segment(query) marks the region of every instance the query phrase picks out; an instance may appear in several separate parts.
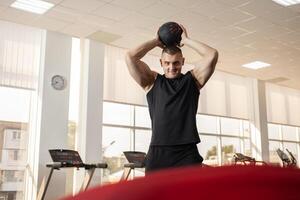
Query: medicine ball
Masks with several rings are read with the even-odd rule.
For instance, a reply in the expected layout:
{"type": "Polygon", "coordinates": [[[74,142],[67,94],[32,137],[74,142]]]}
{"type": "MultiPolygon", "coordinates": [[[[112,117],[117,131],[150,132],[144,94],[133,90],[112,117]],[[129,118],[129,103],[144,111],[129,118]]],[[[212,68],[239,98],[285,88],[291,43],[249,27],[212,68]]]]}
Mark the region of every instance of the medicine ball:
{"type": "Polygon", "coordinates": [[[158,33],[159,38],[162,42],[162,43],[167,46],[178,45],[179,47],[182,38],[181,37],[183,31],[181,27],[175,22],[168,22],[166,23],[165,23],[159,28],[158,33]]]}

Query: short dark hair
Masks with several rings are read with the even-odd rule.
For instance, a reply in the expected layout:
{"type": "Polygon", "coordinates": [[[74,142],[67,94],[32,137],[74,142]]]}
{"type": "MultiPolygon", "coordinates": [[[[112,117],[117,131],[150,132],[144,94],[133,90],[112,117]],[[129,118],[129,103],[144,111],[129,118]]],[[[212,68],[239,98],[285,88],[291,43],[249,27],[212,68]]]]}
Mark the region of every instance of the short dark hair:
{"type": "Polygon", "coordinates": [[[166,53],[172,55],[176,54],[177,53],[183,54],[182,53],[182,52],[180,48],[176,46],[167,46],[169,47],[164,47],[162,51],[162,54],[166,53]]]}

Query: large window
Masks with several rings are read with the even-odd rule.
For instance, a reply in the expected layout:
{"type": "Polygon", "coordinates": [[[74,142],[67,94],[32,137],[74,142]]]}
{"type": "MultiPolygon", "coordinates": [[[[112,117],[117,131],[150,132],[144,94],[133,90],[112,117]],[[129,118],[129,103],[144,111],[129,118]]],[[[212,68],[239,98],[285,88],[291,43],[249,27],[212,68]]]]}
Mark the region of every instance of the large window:
{"type": "MultiPolygon", "coordinates": [[[[151,138],[151,122],[147,106],[141,106],[103,101],[103,137],[102,141],[103,149],[103,155],[104,161],[108,163],[109,169],[104,171],[103,182],[114,182],[119,181],[121,176],[122,176],[124,163],[127,162],[123,154],[123,151],[138,151],[147,152],[151,138]]],[[[199,153],[203,156],[205,164],[214,165],[231,164],[234,153],[239,152],[251,156],[250,131],[250,125],[249,121],[242,119],[237,119],[213,116],[197,114],[197,125],[200,137],[202,142],[198,144],[199,153]]],[[[135,176],[144,175],[141,170],[135,170],[135,176]]]]}
{"type": "Polygon", "coordinates": [[[31,110],[36,106],[31,102],[35,99],[37,92],[40,61],[42,45],[43,31],[39,29],[2,21],[0,19],[0,109],[0,195],[0,199],[8,200],[20,200],[24,199],[26,175],[26,169],[28,157],[28,146],[30,131],[30,127],[34,127],[34,124],[30,124],[31,116],[30,117],[31,110]]]}
{"type": "Polygon", "coordinates": [[[277,149],[281,149],[283,151],[288,155],[288,154],[287,150],[291,152],[297,160],[299,160],[300,140],[300,127],[283,125],[270,123],[269,122],[268,127],[269,145],[270,161],[271,163],[280,164],[281,164],[281,161],[279,157],[276,152],[277,149]]]}
{"type": "Polygon", "coordinates": [[[232,164],[233,158],[234,153],[242,153],[251,157],[250,129],[250,124],[248,120],[214,116],[205,115],[197,114],[197,122],[198,130],[200,135],[201,143],[198,144],[198,148],[200,153],[204,159],[204,163],[210,165],[225,165],[232,164]]]}
{"type": "MultiPolygon", "coordinates": [[[[147,107],[134,105],[124,104],[104,101],[103,104],[103,124],[102,133],[103,159],[108,165],[108,169],[104,170],[102,182],[104,183],[115,182],[119,181],[122,175],[123,171],[123,165],[127,162],[125,157],[123,153],[125,151],[138,151],[147,152],[150,143],[151,135],[151,123],[150,118],[147,107]]],[[[136,176],[140,176],[144,174],[144,170],[137,169],[133,174],[136,176]]]]}

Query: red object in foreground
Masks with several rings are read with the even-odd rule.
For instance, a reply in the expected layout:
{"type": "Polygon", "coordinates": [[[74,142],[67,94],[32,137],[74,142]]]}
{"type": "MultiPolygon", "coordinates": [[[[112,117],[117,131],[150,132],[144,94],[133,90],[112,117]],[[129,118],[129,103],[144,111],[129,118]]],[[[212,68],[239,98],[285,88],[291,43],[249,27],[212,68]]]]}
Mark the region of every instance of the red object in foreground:
{"type": "Polygon", "coordinates": [[[260,166],[239,166],[213,167],[202,168],[198,167],[190,167],[168,170],[164,170],[150,174],[146,177],[100,187],[94,188],[73,197],[68,197],[63,200],[154,200],[176,200],[203,199],[207,200],[212,199],[232,199],[236,200],[261,199],[273,199],[287,200],[289,199],[300,200],[300,169],[260,166]]]}

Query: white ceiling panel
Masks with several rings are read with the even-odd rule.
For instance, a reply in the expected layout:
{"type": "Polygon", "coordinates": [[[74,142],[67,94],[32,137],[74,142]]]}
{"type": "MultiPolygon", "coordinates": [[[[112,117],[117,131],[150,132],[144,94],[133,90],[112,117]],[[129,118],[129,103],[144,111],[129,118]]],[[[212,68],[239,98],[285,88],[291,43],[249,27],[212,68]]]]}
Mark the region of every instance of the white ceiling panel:
{"type": "Polygon", "coordinates": [[[146,8],[141,10],[140,13],[142,14],[156,18],[160,20],[167,20],[168,18],[178,14],[184,11],[176,7],[166,3],[158,1],[157,3],[146,8]]]}
{"type": "Polygon", "coordinates": [[[295,4],[297,5],[290,6],[289,8],[295,11],[300,12],[300,4],[295,4]]]}
{"type": "Polygon", "coordinates": [[[295,18],[299,13],[290,9],[287,7],[279,9],[269,12],[265,15],[262,17],[264,18],[271,22],[273,22],[275,24],[279,24],[283,23],[287,20],[295,18]]]}
{"type": "Polygon", "coordinates": [[[49,30],[54,31],[58,31],[62,29],[68,25],[69,24],[65,22],[60,20],[55,19],[48,17],[41,17],[34,21],[33,24],[34,26],[49,30]]]}
{"type": "Polygon", "coordinates": [[[245,12],[240,11],[235,9],[229,9],[216,15],[213,17],[215,18],[227,25],[233,25],[253,18],[253,15],[248,14],[245,12]]]}
{"type": "Polygon", "coordinates": [[[209,16],[214,16],[222,12],[224,12],[230,9],[230,7],[222,3],[218,3],[218,1],[200,1],[202,2],[192,8],[188,9],[192,11],[193,11],[202,15],[209,16]]]}
{"type": "Polygon", "coordinates": [[[286,22],[281,23],[281,25],[288,28],[292,30],[299,31],[300,31],[300,16],[296,16],[296,17],[290,19],[285,21],[286,22]]]}
{"type": "Polygon", "coordinates": [[[110,2],[112,3],[111,4],[128,9],[129,10],[140,11],[140,10],[149,6],[153,4],[159,0],[125,0],[127,1],[121,0],[114,0],[110,2]]]}
{"type": "Polygon", "coordinates": [[[58,4],[62,2],[64,0],[43,0],[54,4],[58,4]]]}
{"type": "Polygon", "coordinates": [[[126,17],[123,18],[120,22],[128,25],[129,26],[137,27],[142,28],[148,30],[155,31],[162,23],[162,21],[161,21],[156,18],[151,17],[143,15],[143,14],[136,12],[134,12],[132,13],[126,17]]]}
{"type": "Polygon", "coordinates": [[[262,34],[262,36],[270,38],[275,38],[281,35],[286,34],[291,32],[291,30],[287,29],[287,28],[275,25],[272,26],[261,30],[256,31],[261,34],[262,34]]]}
{"type": "Polygon", "coordinates": [[[15,0],[1,0],[0,3],[0,5],[4,6],[8,6],[12,4],[15,0]]]}
{"type": "Polygon", "coordinates": [[[45,16],[57,19],[58,20],[64,21],[72,23],[76,22],[80,17],[83,13],[84,12],[74,12],[74,10],[70,8],[65,7],[58,5],[52,9],[48,11],[45,15],[45,16]]]}
{"type": "MultiPolygon", "coordinates": [[[[2,13],[3,13],[6,8],[7,10],[7,7],[5,6],[0,5],[0,13],[2,13]]],[[[2,14],[0,14],[0,15],[1,15],[2,14]]]]}
{"type": "Polygon", "coordinates": [[[271,12],[271,13],[279,9],[283,8],[284,7],[270,0],[252,0],[247,3],[237,8],[239,9],[247,12],[250,14],[257,16],[264,16],[266,13],[271,12]]]}
{"type": "Polygon", "coordinates": [[[231,39],[242,35],[246,33],[247,33],[247,32],[241,29],[234,27],[223,27],[225,28],[216,29],[218,30],[214,33],[214,37],[220,38],[220,39],[224,38],[231,39]]]}
{"type": "Polygon", "coordinates": [[[84,37],[89,35],[97,31],[99,29],[95,26],[90,25],[83,23],[73,23],[75,24],[71,24],[62,29],[61,32],[67,34],[78,37],[84,37]]]}
{"type": "Polygon", "coordinates": [[[243,45],[244,45],[250,44],[266,39],[262,36],[263,35],[257,32],[251,32],[253,33],[248,33],[241,36],[239,36],[235,38],[234,39],[234,40],[243,45]]]}
{"type": "Polygon", "coordinates": [[[197,5],[198,4],[202,4],[200,3],[207,1],[205,0],[162,0],[163,2],[174,6],[179,8],[183,8],[185,9],[193,7],[197,5]]]}
{"type": "Polygon", "coordinates": [[[217,1],[221,3],[221,2],[229,6],[236,7],[242,6],[243,5],[249,2],[250,1],[252,0],[219,0],[217,1]]]}
{"type": "Polygon", "coordinates": [[[269,22],[259,17],[255,17],[250,19],[249,20],[238,23],[236,26],[244,29],[249,31],[250,32],[261,30],[262,30],[268,27],[272,26],[274,25],[269,22]]]}
{"type": "Polygon", "coordinates": [[[94,0],[83,1],[81,0],[65,0],[61,2],[60,5],[66,7],[83,12],[87,12],[88,13],[106,4],[105,2],[94,0]]]}
{"type": "Polygon", "coordinates": [[[39,15],[27,12],[20,10],[15,9],[10,7],[7,7],[7,8],[3,10],[4,11],[0,13],[0,19],[11,21],[22,24],[26,24],[26,25],[30,24],[39,17],[41,16],[39,15]]]}
{"type": "Polygon", "coordinates": [[[132,13],[132,11],[110,4],[107,4],[93,11],[92,14],[102,17],[105,17],[110,19],[119,21],[125,17],[126,17],[132,13]]]}
{"type": "Polygon", "coordinates": [[[95,16],[97,15],[87,14],[83,14],[85,15],[81,15],[81,17],[77,20],[78,22],[97,27],[100,29],[111,27],[116,21],[114,20],[103,17],[95,16]]]}
{"type": "Polygon", "coordinates": [[[110,26],[106,26],[108,27],[103,28],[104,31],[112,33],[118,35],[123,35],[123,36],[131,33],[135,31],[138,28],[133,28],[129,26],[125,23],[119,22],[115,22],[110,26]]]}

